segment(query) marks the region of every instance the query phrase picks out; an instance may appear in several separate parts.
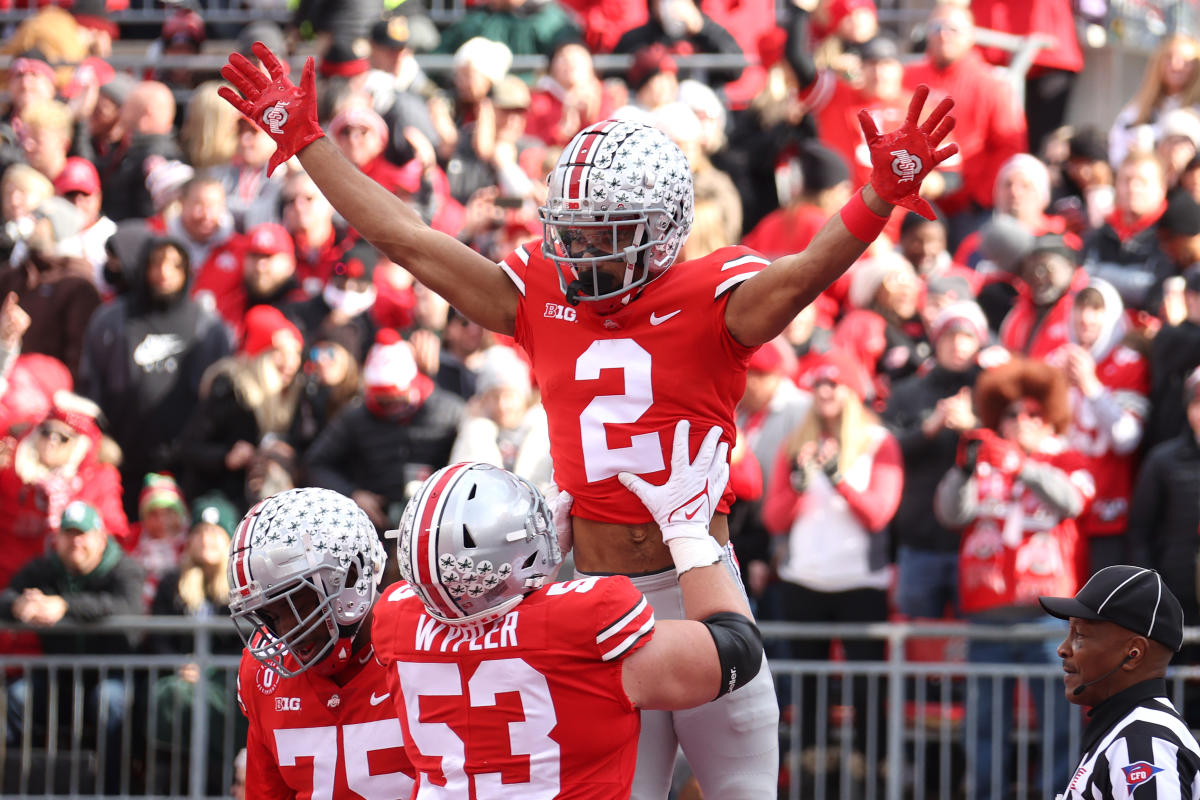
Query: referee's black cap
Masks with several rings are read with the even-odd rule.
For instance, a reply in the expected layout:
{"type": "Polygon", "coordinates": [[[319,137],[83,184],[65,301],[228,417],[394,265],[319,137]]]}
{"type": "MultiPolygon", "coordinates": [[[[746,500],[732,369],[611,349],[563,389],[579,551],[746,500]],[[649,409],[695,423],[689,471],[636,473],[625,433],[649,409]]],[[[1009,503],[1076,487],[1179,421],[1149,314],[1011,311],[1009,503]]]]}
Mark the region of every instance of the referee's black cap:
{"type": "Polygon", "coordinates": [[[1104,568],[1095,573],[1073,598],[1053,597],[1040,597],[1039,602],[1048,614],[1062,619],[1077,618],[1111,622],[1162,644],[1178,653],[1182,645],[1183,633],[1183,612],[1179,601],[1165,584],[1157,571],[1128,565],[1116,565],[1104,568]]]}

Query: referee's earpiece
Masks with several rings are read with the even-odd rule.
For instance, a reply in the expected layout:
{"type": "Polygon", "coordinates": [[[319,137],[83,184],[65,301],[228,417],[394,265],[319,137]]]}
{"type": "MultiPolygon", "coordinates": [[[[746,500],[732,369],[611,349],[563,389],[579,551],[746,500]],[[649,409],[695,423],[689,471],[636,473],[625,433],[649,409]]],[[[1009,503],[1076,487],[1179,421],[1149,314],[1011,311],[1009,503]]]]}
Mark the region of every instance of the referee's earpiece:
{"type": "Polygon", "coordinates": [[[1135,649],[1134,649],[1129,652],[1129,658],[1136,658],[1139,654],[1139,650],[1135,649]]]}

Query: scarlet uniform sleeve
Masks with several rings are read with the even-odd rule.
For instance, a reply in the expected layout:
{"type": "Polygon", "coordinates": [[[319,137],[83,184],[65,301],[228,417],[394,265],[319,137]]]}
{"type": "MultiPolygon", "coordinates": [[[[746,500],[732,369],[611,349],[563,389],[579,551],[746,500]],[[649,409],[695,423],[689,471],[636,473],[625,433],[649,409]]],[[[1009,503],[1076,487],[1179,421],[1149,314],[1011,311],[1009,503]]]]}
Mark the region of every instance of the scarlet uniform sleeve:
{"type": "Polygon", "coordinates": [[[526,294],[525,274],[528,268],[531,249],[540,248],[540,240],[519,246],[498,264],[515,285],[522,297],[526,294]]]}
{"type": "Polygon", "coordinates": [[[649,643],[653,635],[655,624],[653,609],[643,595],[626,576],[613,576],[600,582],[593,618],[596,623],[595,642],[599,659],[606,662],[618,661],[627,657],[649,643]]]}
{"type": "Polygon", "coordinates": [[[237,680],[237,696],[239,705],[248,720],[246,782],[246,797],[268,800],[294,800],[296,794],[284,781],[267,737],[271,736],[271,732],[264,729],[264,723],[255,693],[255,676],[260,664],[247,654],[243,653],[237,680]]]}

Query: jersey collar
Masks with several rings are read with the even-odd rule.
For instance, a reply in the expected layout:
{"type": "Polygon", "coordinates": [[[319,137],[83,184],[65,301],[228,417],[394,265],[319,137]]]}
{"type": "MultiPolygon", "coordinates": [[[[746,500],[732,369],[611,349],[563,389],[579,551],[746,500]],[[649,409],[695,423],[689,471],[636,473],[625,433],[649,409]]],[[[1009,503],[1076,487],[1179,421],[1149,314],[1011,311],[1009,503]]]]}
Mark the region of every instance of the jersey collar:
{"type": "Polygon", "coordinates": [[[1083,753],[1090,753],[1092,749],[1108,731],[1134,708],[1153,698],[1168,697],[1165,678],[1152,678],[1130,686],[1098,704],[1088,712],[1089,720],[1083,735],[1082,747],[1083,753]]]}

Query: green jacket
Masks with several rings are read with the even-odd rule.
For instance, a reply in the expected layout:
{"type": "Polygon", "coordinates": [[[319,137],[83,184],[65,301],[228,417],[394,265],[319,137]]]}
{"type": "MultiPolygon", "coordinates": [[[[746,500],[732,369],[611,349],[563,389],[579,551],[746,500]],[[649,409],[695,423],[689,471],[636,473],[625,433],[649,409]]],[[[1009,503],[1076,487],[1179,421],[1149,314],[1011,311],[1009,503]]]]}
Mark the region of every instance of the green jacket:
{"type": "MultiPolygon", "coordinates": [[[[99,565],[90,574],[78,575],[68,572],[57,554],[53,553],[35,558],[18,571],[7,588],[0,595],[0,616],[7,620],[13,620],[12,606],[17,597],[28,588],[36,588],[48,595],[58,595],[68,601],[64,621],[85,623],[114,615],[130,615],[143,613],[142,600],[144,570],[138,563],[126,555],[115,541],[110,538],[99,565]]],[[[53,634],[48,631],[41,634],[43,650],[48,654],[123,654],[132,652],[131,642],[125,634],[99,634],[95,633],[53,634]]]]}
{"type": "Polygon", "coordinates": [[[496,11],[480,8],[468,12],[444,31],[437,52],[454,54],[463,43],[474,37],[483,37],[507,45],[514,55],[550,54],[556,39],[569,32],[579,37],[579,31],[562,7],[552,0],[544,3],[529,2],[512,11],[496,11]]]}

